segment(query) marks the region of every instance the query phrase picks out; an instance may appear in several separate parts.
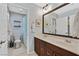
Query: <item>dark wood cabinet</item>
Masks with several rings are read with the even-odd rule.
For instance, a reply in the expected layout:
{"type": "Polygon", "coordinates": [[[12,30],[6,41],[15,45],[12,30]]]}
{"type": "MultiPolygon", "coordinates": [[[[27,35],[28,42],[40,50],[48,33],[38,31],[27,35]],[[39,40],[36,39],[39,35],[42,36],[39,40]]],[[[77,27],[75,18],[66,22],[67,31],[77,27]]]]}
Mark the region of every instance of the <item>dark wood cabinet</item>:
{"type": "Polygon", "coordinates": [[[53,55],[54,52],[49,48],[50,49],[46,48],[47,49],[46,52],[46,56],[53,56],[54,54],[53,55]]]}
{"type": "Polygon", "coordinates": [[[37,38],[35,38],[34,42],[35,40],[35,49],[36,53],[40,56],[45,56],[46,52],[45,54],[46,50],[45,45],[45,42],[37,38]]]}
{"type": "Polygon", "coordinates": [[[57,46],[53,45],[54,47],[55,56],[76,56],[76,54],[69,51],[61,48],[57,46]]]}
{"type": "Polygon", "coordinates": [[[46,55],[49,56],[53,56],[54,54],[54,49],[50,47],[52,47],[52,45],[47,43],[46,44],[46,55]]]}
{"type": "Polygon", "coordinates": [[[46,46],[44,41],[41,41],[40,39],[40,54],[41,56],[45,56],[46,52],[45,54],[46,50],[45,46],[46,46]]]}
{"type": "Polygon", "coordinates": [[[35,43],[35,52],[40,56],[78,56],[78,55],[67,50],[61,48],[55,45],[49,43],[42,40],[40,40],[40,39],[35,37],[34,39],[35,43]]]}
{"type": "Polygon", "coordinates": [[[35,42],[35,50],[38,55],[40,55],[40,48],[39,43],[40,45],[40,40],[37,38],[35,38],[34,42],[35,40],[34,44],[35,42]]]}

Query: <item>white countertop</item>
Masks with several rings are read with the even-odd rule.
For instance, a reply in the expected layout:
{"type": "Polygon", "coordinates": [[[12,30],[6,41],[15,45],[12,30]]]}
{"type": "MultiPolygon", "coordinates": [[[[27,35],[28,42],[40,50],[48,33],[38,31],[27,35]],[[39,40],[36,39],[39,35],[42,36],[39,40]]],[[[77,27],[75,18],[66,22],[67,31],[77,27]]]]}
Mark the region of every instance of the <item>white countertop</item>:
{"type": "Polygon", "coordinates": [[[77,39],[69,38],[57,36],[49,35],[44,34],[46,35],[42,34],[35,34],[35,38],[36,37],[51,44],[53,44],[57,46],[72,52],[79,55],[79,40],[77,39]],[[66,42],[66,40],[70,41],[70,43],[68,42],[66,42]]]}

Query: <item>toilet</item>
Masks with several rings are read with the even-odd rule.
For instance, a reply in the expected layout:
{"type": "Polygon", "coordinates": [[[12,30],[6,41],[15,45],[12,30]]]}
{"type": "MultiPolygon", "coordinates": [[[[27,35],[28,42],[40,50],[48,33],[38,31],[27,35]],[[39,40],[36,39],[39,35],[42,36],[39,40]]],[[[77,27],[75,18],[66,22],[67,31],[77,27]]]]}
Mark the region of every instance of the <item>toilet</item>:
{"type": "Polygon", "coordinates": [[[20,48],[21,46],[21,40],[15,40],[14,43],[14,47],[16,48],[20,48]]]}
{"type": "Polygon", "coordinates": [[[20,48],[21,46],[21,44],[20,35],[16,34],[18,35],[15,35],[14,47],[16,48],[20,48]]]}

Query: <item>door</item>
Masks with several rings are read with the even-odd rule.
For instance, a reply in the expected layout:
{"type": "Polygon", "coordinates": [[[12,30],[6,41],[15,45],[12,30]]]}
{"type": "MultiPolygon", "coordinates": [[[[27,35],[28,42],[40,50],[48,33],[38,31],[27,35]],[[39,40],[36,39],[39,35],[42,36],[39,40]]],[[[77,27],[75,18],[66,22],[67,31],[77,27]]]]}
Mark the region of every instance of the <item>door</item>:
{"type": "Polygon", "coordinates": [[[27,47],[27,15],[23,15],[23,42],[26,47],[27,47]]]}

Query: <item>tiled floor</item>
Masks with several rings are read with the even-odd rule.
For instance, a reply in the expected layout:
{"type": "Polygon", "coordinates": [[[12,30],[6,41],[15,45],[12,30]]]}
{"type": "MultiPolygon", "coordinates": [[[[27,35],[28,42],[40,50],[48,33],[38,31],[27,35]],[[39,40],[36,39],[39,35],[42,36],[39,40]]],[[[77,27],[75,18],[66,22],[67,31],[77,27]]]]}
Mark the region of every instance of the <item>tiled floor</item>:
{"type": "Polygon", "coordinates": [[[9,54],[7,55],[12,56],[36,56],[38,55],[34,52],[33,52],[29,54],[28,55],[25,47],[22,43],[21,46],[21,47],[17,49],[13,48],[9,48],[8,52],[9,54]]]}

